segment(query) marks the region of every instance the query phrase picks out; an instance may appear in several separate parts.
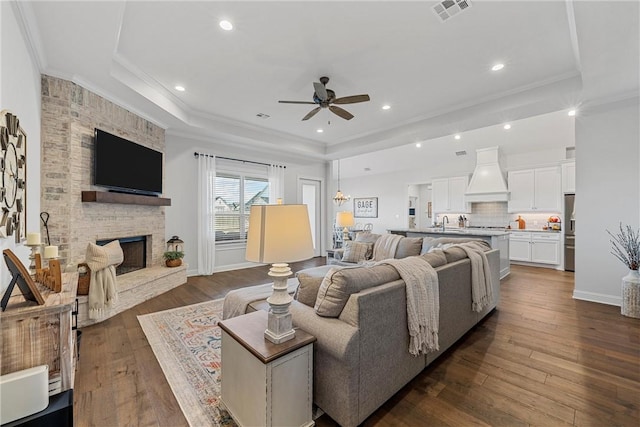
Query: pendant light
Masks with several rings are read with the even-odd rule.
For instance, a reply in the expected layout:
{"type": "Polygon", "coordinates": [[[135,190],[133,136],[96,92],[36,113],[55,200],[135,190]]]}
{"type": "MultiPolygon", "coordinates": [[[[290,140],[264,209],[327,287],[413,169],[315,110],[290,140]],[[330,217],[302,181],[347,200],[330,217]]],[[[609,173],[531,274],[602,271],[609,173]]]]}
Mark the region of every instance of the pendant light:
{"type": "Polygon", "coordinates": [[[338,160],[337,167],[337,175],[338,189],[336,194],[333,199],[335,205],[340,206],[346,202],[350,200],[350,196],[346,196],[341,192],[340,187],[340,160],[338,160]]]}

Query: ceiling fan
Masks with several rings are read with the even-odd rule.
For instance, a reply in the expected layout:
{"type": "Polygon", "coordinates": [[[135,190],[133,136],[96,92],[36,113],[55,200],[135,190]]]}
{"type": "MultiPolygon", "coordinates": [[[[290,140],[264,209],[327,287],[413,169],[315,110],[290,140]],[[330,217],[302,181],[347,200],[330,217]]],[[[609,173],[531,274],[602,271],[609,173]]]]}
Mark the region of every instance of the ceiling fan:
{"type": "Polygon", "coordinates": [[[369,101],[370,99],[369,94],[356,95],[337,98],[334,91],[325,87],[330,78],[326,77],[321,77],[319,82],[313,82],[313,84],[315,91],[313,95],[313,102],[309,101],[278,101],[279,103],[298,104],[304,104],[319,105],[319,106],[310,111],[302,120],[304,121],[309,119],[319,112],[323,108],[327,108],[333,113],[346,120],[351,120],[354,116],[344,109],[332,104],[349,104],[369,101]]]}

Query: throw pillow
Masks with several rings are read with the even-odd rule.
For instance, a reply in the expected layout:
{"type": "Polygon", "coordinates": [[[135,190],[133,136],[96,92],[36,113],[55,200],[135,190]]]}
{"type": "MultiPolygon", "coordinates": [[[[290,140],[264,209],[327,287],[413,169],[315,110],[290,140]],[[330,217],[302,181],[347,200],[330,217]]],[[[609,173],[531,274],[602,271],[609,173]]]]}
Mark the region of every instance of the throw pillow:
{"type": "Polygon", "coordinates": [[[86,255],[86,259],[85,261],[91,270],[91,271],[96,272],[105,268],[111,265],[116,266],[120,265],[124,259],[122,249],[118,240],[114,240],[103,246],[100,246],[90,242],[87,247],[86,255]]]}
{"type": "Polygon", "coordinates": [[[399,274],[395,268],[389,265],[378,265],[369,267],[349,267],[340,269],[340,270],[333,268],[327,273],[322,282],[318,293],[314,308],[318,315],[324,317],[339,317],[351,294],[386,283],[391,282],[400,278],[399,274]]]}
{"type": "Polygon", "coordinates": [[[396,249],[395,258],[398,259],[406,258],[406,257],[419,255],[421,251],[423,243],[423,238],[419,237],[405,237],[400,240],[396,249]]]}
{"type": "Polygon", "coordinates": [[[344,244],[344,251],[342,261],[346,262],[357,263],[365,260],[368,248],[368,245],[365,243],[350,241],[346,241],[344,244]]]}
{"type": "Polygon", "coordinates": [[[377,234],[369,232],[361,232],[356,234],[355,242],[365,243],[368,245],[367,250],[365,257],[366,260],[370,260],[373,256],[373,248],[376,241],[380,238],[380,234],[377,234]]]}
{"type": "Polygon", "coordinates": [[[318,291],[326,273],[333,267],[329,265],[328,265],[302,270],[296,273],[296,276],[299,282],[299,285],[293,297],[298,301],[313,308],[317,298],[318,291]]]}

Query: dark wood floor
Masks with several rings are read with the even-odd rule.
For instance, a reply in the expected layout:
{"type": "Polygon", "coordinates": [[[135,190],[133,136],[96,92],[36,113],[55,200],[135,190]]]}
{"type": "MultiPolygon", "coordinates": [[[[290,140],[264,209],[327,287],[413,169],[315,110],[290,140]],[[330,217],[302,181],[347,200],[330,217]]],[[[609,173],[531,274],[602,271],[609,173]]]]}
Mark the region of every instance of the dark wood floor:
{"type": "MultiPolygon", "coordinates": [[[[640,422],[640,320],[622,317],[618,307],[573,300],[573,274],[545,269],[512,265],[512,274],[501,283],[501,299],[497,310],[437,361],[426,369],[364,422],[365,426],[465,426],[469,425],[540,426],[639,426],[640,422]]],[[[204,276],[189,278],[188,283],[96,325],[83,329],[80,358],[75,383],[75,418],[77,426],[187,426],[186,422],[135,316],[222,297],[231,289],[268,282],[267,266],[204,276]]],[[[324,263],[324,257],[292,265],[294,270],[324,263]]],[[[316,421],[318,426],[334,426],[334,422],[325,415],[316,421]]]]}

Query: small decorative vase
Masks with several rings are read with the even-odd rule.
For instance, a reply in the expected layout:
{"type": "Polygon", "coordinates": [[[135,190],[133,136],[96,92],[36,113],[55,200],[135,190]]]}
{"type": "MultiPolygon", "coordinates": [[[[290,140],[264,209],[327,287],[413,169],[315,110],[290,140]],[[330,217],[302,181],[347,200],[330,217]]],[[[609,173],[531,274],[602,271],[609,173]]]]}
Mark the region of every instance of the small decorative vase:
{"type": "Polygon", "coordinates": [[[639,270],[630,270],[628,274],[622,278],[622,297],[621,314],[625,316],[636,318],[640,318],[640,274],[639,270]]]}
{"type": "Polygon", "coordinates": [[[181,265],[182,263],[182,259],[169,259],[165,260],[166,267],[177,267],[181,265]]]}

